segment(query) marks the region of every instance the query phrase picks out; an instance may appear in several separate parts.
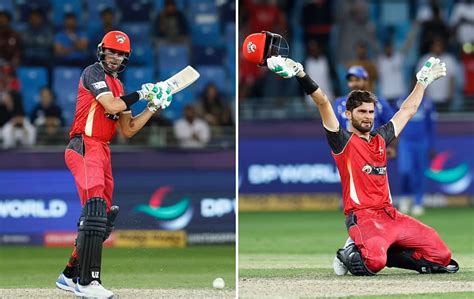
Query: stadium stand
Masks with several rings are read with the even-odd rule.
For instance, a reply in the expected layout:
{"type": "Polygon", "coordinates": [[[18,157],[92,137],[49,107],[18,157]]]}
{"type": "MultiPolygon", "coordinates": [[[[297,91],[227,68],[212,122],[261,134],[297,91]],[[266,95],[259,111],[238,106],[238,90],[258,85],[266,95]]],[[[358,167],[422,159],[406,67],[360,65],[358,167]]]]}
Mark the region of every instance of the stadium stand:
{"type": "MultiPolygon", "coordinates": [[[[454,90],[445,106],[439,105],[439,112],[446,115],[474,111],[474,103],[471,90],[465,82],[472,82],[472,63],[474,55],[474,42],[472,33],[470,39],[463,41],[453,33],[463,33],[458,29],[463,25],[469,26],[468,16],[464,13],[462,18],[454,14],[455,8],[459,11],[468,9],[469,2],[449,0],[445,1],[420,1],[400,0],[386,1],[366,0],[354,1],[346,0],[309,2],[304,0],[298,0],[290,2],[275,2],[267,7],[280,12],[289,26],[288,30],[280,30],[273,28],[264,28],[268,30],[275,30],[284,35],[290,44],[290,56],[303,63],[306,59],[305,36],[302,31],[301,17],[307,4],[322,7],[329,4],[331,16],[325,28],[330,28],[329,39],[322,43],[325,55],[330,65],[333,89],[331,93],[337,96],[345,95],[348,91],[345,75],[350,63],[356,59],[355,45],[363,41],[368,47],[368,59],[374,63],[382,56],[385,44],[392,43],[395,52],[402,55],[402,72],[407,86],[411,86],[411,81],[420,58],[430,50],[429,45],[435,40],[434,36],[438,35],[445,40],[447,53],[453,55],[458,65],[450,68],[455,74],[454,90]],[[413,43],[406,43],[413,38],[413,43]]],[[[261,86],[262,82],[267,82],[265,72],[258,72],[245,61],[240,61],[241,66],[240,77],[241,94],[246,94],[240,100],[240,112],[244,115],[272,115],[267,113],[258,113],[258,109],[269,110],[283,107],[276,99],[263,99],[261,91],[271,87],[261,86]],[[258,76],[248,84],[247,78],[258,76]]],[[[306,103],[302,99],[297,89],[292,97],[285,102],[284,117],[295,118],[315,118],[314,114],[305,107],[306,103]],[[299,114],[302,110],[308,113],[299,114]]],[[[262,16],[254,14],[240,14],[239,31],[239,40],[242,41],[248,33],[256,31],[251,27],[265,17],[266,11],[260,11],[262,16]]],[[[239,1],[240,11],[258,11],[259,1],[239,1]]],[[[375,93],[380,90],[376,83],[375,93]]]]}
{"type": "Polygon", "coordinates": [[[83,7],[81,2],[76,0],[52,0],[53,20],[55,27],[59,27],[62,25],[65,14],[71,13],[75,14],[79,22],[83,19],[83,7]]]}
{"type": "MultiPolygon", "coordinates": [[[[169,0],[143,0],[137,1],[117,0],[4,0],[0,2],[0,11],[8,11],[12,17],[12,28],[17,31],[26,29],[31,10],[40,10],[46,14],[46,23],[53,24],[54,34],[61,30],[64,16],[69,13],[74,13],[77,17],[79,30],[86,32],[90,41],[90,64],[96,60],[96,35],[101,34],[101,12],[107,8],[115,11],[116,29],[124,31],[130,36],[132,44],[132,55],[126,71],[120,75],[127,91],[139,89],[141,84],[166,79],[179,71],[187,65],[192,65],[203,72],[201,79],[193,86],[175,95],[173,106],[162,115],[171,120],[179,119],[182,115],[182,109],[187,104],[197,104],[199,95],[206,83],[213,79],[226,97],[229,105],[235,103],[235,85],[233,79],[235,75],[235,23],[231,16],[235,14],[235,5],[226,1],[205,0],[201,1],[183,0],[175,0],[176,6],[184,14],[189,30],[189,38],[181,42],[155,42],[153,35],[155,31],[155,18],[169,0]]],[[[29,114],[38,101],[38,93],[41,87],[48,86],[54,91],[57,97],[57,104],[62,108],[67,130],[72,121],[75,105],[78,80],[83,69],[88,65],[71,67],[63,65],[52,57],[48,64],[33,67],[20,64],[16,71],[20,82],[20,90],[26,113],[29,114]]]]}
{"type": "Polygon", "coordinates": [[[53,70],[53,80],[52,84],[53,90],[57,97],[57,103],[62,107],[63,113],[63,117],[65,121],[66,125],[71,125],[73,120],[73,116],[75,111],[75,107],[77,92],[78,83],[82,72],[81,68],[77,67],[55,67],[53,70]]]}
{"type": "Polygon", "coordinates": [[[129,66],[126,72],[123,73],[123,82],[125,86],[127,93],[135,90],[139,90],[144,82],[154,82],[154,71],[153,66],[143,66],[139,67],[133,66],[129,66]]]}
{"type": "Polygon", "coordinates": [[[22,96],[24,105],[25,112],[28,116],[37,104],[39,100],[39,92],[42,87],[49,85],[48,78],[48,72],[46,68],[42,67],[19,67],[17,71],[18,77],[21,83],[20,92],[22,96]]]}

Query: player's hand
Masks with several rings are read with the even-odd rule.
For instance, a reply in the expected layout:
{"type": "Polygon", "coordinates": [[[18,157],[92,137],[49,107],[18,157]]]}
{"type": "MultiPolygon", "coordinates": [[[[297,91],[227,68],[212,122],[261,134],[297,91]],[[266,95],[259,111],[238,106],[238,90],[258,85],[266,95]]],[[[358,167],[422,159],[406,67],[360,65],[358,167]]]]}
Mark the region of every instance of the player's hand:
{"type": "Polygon", "coordinates": [[[151,83],[146,83],[141,86],[141,90],[137,91],[140,95],[140,98],[149,101],[151,101],[159,91],[157,84],[151,83]]]}
{"type": "Polygon", "coordinates": [[[303,71],[303,67],[300,63],[296,62],[289,58],[284,58],[280,56],[273,56],[267,59],[267,65],[270,70],[280,76],[284,78],[291,78],[303,71]]]}
{"type": "Polygon", "coordinates": [[[425,88],[434,81],[446,75],[446,68],[445,63],[441,63],[439,59],[434,57],[430,57],[425,63],[421,69],[416,75],[417,81],[421,84],[425,86],[425,88]]]}
{"type": "Polygon", "coordinates": [[[158,92],[154,94],[153,98],[149,101],[148,106],[147,104],[148,108],[151,112],[156,112],[159,108],[164,109],[171,105],[172,100],[172,96],[171,89],[166,82],[160,82],[155,85],[158,90],[158,92]]]}

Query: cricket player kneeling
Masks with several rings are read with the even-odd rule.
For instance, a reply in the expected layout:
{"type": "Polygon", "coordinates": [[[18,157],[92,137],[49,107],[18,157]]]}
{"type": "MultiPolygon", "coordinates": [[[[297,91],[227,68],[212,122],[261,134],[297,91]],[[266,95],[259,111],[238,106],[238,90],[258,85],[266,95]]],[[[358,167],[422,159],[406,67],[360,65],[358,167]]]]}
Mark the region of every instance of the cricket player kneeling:
{"type": "Polygon", "coordinates": [[[386,123],[373,130],[374,112],[377,99],[370,91],[354,90],[347,97],[345,115],[349,122],[349,126],[347,130],[340,125],[332,106],[327,96],[321,89],[305,72],[301,64],[289,58],[280,56],[271,56],[271,42],[267,43],[269,35],[260,38],[266,42],[255,43],[251,34],[246,40],[243,47],[244,55],[248,60],[266,66],[277,75],[287,79],[295,77],[306,94],[311,96],[314,103],[319,109],[328,142],[341,178],[344,212],[346,219],[346,225],[350,238],[345,247],[337,251],[337,259],[340,263],[340,274],[344,274],[348,271],[354,275],[363,276],[374,275],[385,267],[395,267],[413,270],[423,273],[456,273],[460,267],[451,257],[451,251],[434,229],[407,215],[401,213],[393,207],[387,175],[387,147],[402,131],[410,119],[415,115],[422,100],[425,89],[434,81],[446,75],[446,66],[439,59],[431,57],[416,75],[417,82],[410,95],[405,99],[397,113],[386,123]],[[258,45],[266,45],[260,51],[258,45]],[[266,59],[265,65],[261,59],[266,59]]]}

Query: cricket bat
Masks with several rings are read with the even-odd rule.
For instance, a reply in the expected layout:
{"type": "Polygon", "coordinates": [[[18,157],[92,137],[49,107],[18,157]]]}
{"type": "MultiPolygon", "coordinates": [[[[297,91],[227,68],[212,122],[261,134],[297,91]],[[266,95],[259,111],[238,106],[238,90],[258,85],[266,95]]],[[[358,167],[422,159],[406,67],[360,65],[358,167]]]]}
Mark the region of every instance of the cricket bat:
{"type": "Polygon", "coordinates": [[[178,92],[187,87],[197,80],[200,76],[199,72],[198,72],[191,66],[187,66],[182,70],[165,81],[170,87],[172,92],[172,94],[174,94],[178,92]]]}
{"type": "MultiPolygon", "coordinates": [[[[171,89],[172,94],[175,94],[187,87],[196,81],[200,76],[199,72],[196,71],[193,67],[188,65],[183,69],[171,77],[166,80],[165,81],[171,89]]],[[[140,100],[131,106],[132,119],[138,116],[147,108],[147,100],[140,100]]]]}

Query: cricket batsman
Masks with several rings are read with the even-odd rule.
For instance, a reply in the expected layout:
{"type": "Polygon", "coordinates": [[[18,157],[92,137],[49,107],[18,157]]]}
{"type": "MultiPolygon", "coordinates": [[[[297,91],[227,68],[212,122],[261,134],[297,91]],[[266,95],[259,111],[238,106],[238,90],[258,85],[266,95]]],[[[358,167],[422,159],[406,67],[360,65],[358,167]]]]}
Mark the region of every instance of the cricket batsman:
{"type": "Polygon", "coordinates": [[[81,202],[82,210],[78,225],[78,232],[74,249],[67,265],[56,281],[56,286],[63,290],[73,292],[78,296],[108,298],[113,297],[113,293],[101,285],[101,268],[102,244],[109,236],[113,228],[113,223],[119,208],[112,205],[114,182],[112,174],[111,159],[109,144],[119,126],[125,137],[130,138],[140,130],[156,111],[167,108],[172,102],[171,90],[165,82],[142,84],[142,89],[125,95],[123,86],[117,75],[125,69],[131,54],[131,45],[128,35],[120,31],[111,31],[104,36],[97,49],[98,62],[85,68],[80,78],[74,120],[69,135],[70,141],[65,152],[65,161],[75,180],[81,202]],[[147,100],[147,109],[136,118],[131,117],[130,106],[141,99],[147,100]]]}
{"type": "Polygon", "coordinates": [[[272,43],[264,36],[254,34],[246,38],[243,46],[244,56],[249,60],[268,67],[271,71],[284,78],[296,78],[306,94],[310,95],[320,112],[324,129],[336,164],[341,177],[344,211],[348,233],[354,243],[337,251],[337,256],[353,275],[362,276],[374,275],[385,267],[395,267],[414,270],[420,273],[456,273],[459,268],[457,262],[452,259],[450,250],[434,229],[409,216],[401,213],[393,207],[388,182],[386,148],[402,131],[410,119],[416,114],[426,88],[435,80],[446,75],[446,67],[439,59],[431,57],[416,75],[417,81],[415,87],[389,122],[372,131],[376,101],[375,95],[368,91],[354,90],[348,95],[345,114],[350,123],[350,130],[344,129],[339,122],[328,98],[318,85],[305,73],[301,64],[290,59],[269,52],[272,43]],[[250,43],[255,44],[254,39],[263,39],[258,43],[265,46],[258,51],[255,47],[247,47],[250,43]]]}

